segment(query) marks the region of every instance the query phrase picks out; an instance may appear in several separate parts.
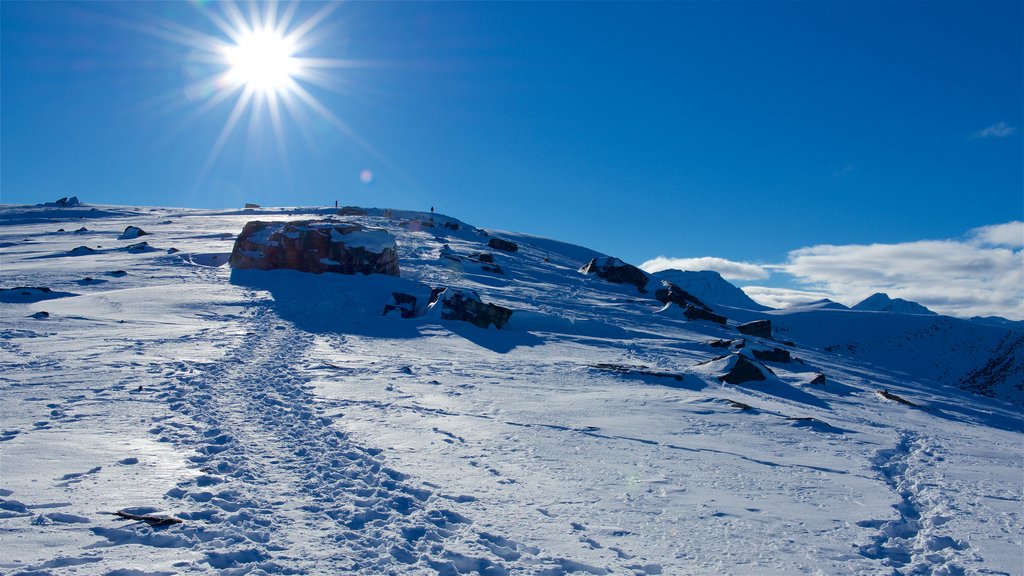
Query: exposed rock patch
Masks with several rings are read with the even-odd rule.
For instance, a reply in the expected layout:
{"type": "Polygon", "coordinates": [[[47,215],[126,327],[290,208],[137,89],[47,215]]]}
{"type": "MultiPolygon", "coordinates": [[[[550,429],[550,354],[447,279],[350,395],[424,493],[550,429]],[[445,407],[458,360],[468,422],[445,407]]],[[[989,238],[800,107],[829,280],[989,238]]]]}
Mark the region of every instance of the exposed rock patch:
{"type": "Polygon", "coordinates": [[[122,234],[121,234],[118,239],[121,240],[133,239],[150,234],[139,227],[135,226],[127,226],[122,234]]]}
{"type": "Polygon", "coordinates": [[[289,222],[269,222],[255,221],[247,223],[235,241],[230,260],[231,267],[239,269],[292,269],[305,272],[318,273],[330,272],[346,274],[367,274],[376,273],[398,276],[399,270],[395,239],[388,232],[345,222],[308,220],[289,222]]]}
{"type": "Polygon", "coordinates": [[[518,251],[518,245],[514,242],[513,242],[499,238],[493,237],[488,242],[488,246],[495,249],[513,253],[518,251]]]}
{"type": "Polygon", "coordinates": [[[757,320],[738,325],[737,330],[743,334],[762,338],[771,339],[772,337],[772,326],[770,320],[764,319],[766,320],[757,320]]]}
{"type": "Polygon", "coordinates": [[[648,275],[638,268],[613,257],[596,257],[578,270],[584,274],[594,274],[607,281],[618,284],[629,284],[634,286],[642,293],[647,293],[646,286],[648,282],[648,275]]]}
{"type": "Polygon", "coordinates": [[[512,310],[498,305],[482,302],[478,294],[472,291],[449,288],[434,289],[429,306],[431,311],[440,309],[440,319],[465,321],[484,329],[493,324],[496,328],[501,329],[508,321],[512,314],[512,310]]]}

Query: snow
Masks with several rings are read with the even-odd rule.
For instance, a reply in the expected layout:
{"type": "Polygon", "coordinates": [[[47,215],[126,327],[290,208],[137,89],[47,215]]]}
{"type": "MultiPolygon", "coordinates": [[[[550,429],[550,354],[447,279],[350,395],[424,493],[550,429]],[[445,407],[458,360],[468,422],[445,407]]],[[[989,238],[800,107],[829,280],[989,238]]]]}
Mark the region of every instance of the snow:
{"type": "Polygon", "coordinates": [[[899,298],[894,299],[883,293],[875,293],[852,307],[853,310],[885,312],[909,314],[927,314],[934,315],[937,314],[922,305],[917,303],[899,298]]]}
{"type": "MultiPolygon", "coordinates": [[[[837,310],[745,311],[751,318],[770,318],[778,338],[795,340],[795,363],[770,363],[771,379],[730,386],[717,378],[733,359],[707,342],[738,337],[739,308],[712,306],[730,318],[731,326],[685,321],[681,314],[657,314],[662,304],[628,286],[593,281],[575,271],[592,253],[557,241],[502,234],[520,244],[519,253],[498,255],[504,275],[448,267],[437,257],[443,243],[462,256],[486,250],[487,237],[465,224],[458,229],[404,227],[406,220],[429,221],[430,213],[373,209],[350,220],[394,235],[403,277],[232,270],[222,264],[251,212],[99,207],[89,221],[88,244],[110,248],[128,224],[144,228],[156,250],[137,253],[105,248],[78,257],[67,256],[84,238],[70,233],[89,208],[0,207],[0,288],[48,287],[53,298],[0,299],[0,395],[0,571],[5,573],[148,574],[1021,574],[1024,422],[1011,394],[1021,380],[997,371],[1003,399],[978,396],[957,387],[962,374],[1020,349],[1016,344],[997,354],[1010,329],[935,316],[837,310]],[[394,291],[426,297],[424,285],[453,287],[515,310],[502,331],[427,316],[410,319],[382,314],[394,291]],[[181,524],[160,527],[113,516],[117,512],[180,518],[181,524]],[[878,389],[909,399],[916,407],[885,400],[878,389]],[[600,364],[640,367],[630,371],[601,370],[600,364]],[[827,376],[825,385],[808,384],[818,372],[827,376]]],[[[266,208],[276,218],[314,218],[332,211],[266,208]]],[[[749,337],[744,350],[781,345],[749,337]]]]}
{"type": "Polygon", "coordinates": [[[685,271],[670,269],[651,274],[653,277],[671,282],[713,308],[717,305],[752,310],[768,310],[769,308],[753,301],[739,288],[724,280],[718,272],[712,271],[685,271]]]}

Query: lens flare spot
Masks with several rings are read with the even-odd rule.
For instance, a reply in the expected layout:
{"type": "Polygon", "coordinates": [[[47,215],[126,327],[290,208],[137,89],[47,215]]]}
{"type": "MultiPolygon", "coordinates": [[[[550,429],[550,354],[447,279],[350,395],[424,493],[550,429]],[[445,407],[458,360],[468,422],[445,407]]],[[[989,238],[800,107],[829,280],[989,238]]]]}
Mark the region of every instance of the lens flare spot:
{"type": "Polygon", "coordinates": [[[369,169],[365,169],[360,172],[360,179],[362,183],[367,184],[371,184],[374,180],[374,175],[369,169]]]}

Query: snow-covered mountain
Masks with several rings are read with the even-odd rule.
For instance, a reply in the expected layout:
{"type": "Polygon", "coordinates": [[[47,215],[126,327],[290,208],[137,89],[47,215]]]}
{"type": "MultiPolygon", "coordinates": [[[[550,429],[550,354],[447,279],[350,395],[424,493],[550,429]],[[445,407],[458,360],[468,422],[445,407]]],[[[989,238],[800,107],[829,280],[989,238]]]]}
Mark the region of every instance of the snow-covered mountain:
{"type": "Polygon", "coordinates": [[[768,310],[769,308],[755,302],[741,289],[727,281],[716,271],[684,271],[673,269],[653,273],[654,277],[670,281],[705,302],[725,306],[753,310],[768,310]]]}
{"type": "MultiPolygon", "coordinates": [[[[706,273],[707,285],[647,275],[595,251],[554,240],[479,228],[448,216],[400,210],[303,208],[222,210],[72,206],[0,206],[0,538],[0,572],[15,574],[688,574],[1021,574],[1024,422],[1019,405],[1021,330],[937,316],[834,309],[768,310],[724,298],[736,295],[706,273]],[[258,269],[261,258],[333,268],[352,264],[337,246],[349,236],[365,251],[395,250],[386,274],[313,274],[287,270],[232,269],[227,263],[246,222],[325,220],[289,228],[253,226],[244,261],[258,269]]],[[[361,252],[353,263],[365,266],[372,258],[361,252]]]]}
{"type": "Polygon", "coordinates": [[[852,307],[853,310],[864,311],[887,312],[905,314],[926,314],[935,315],[936,313],[918,303],[899,298],[890,298],[886,293],[875,293],[852,307]]]}

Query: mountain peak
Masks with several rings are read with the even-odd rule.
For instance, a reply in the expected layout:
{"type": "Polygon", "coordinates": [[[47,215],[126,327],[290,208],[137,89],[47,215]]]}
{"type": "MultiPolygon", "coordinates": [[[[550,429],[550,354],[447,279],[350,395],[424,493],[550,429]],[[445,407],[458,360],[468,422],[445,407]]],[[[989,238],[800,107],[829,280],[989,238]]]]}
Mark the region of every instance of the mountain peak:
{"type": "Polygon", "coordinates": [[[887,312],[909,314],[922,314],[935,315],[937,314],[919,303],[899,298],[892,298],[884,293],[875,293],[852,307],[852,310],[867,311],[887,312]]]}
{"type": "Polygon", "coordinates": [[[748,310],[762,311],[770,309],[755,302],[743,291],[723,278],[718,272],[709,270],[697,271],[686,271],[675,269],[670,269],[653,273],[654,277],[669,281],[691,294],[703,302],[712,305],[723,305],[748,310]]]}

